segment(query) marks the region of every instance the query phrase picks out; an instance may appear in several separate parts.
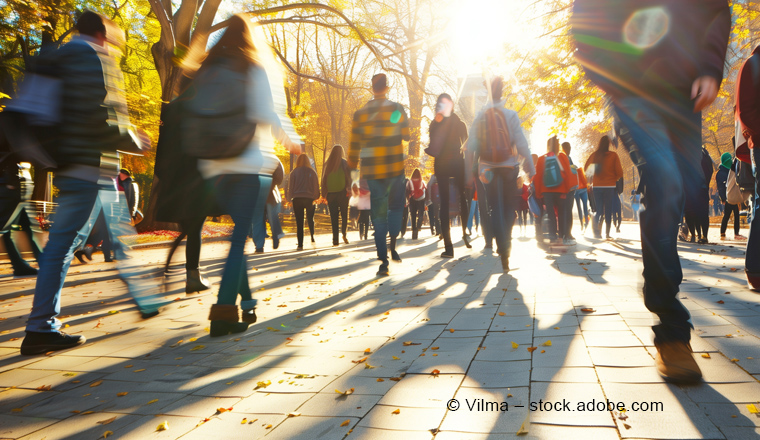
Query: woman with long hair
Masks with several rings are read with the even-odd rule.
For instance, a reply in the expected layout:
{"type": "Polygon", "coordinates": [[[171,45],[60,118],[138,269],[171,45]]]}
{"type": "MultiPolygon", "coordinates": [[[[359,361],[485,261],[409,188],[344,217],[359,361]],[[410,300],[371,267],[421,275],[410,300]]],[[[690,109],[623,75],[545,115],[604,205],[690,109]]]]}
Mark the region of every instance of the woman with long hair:
{"type": "Polygon", "coordinates": [[[612,224],[613,199],[616,195],[616,183],[623,175],[622,165],[618,156],[615,152],[609,151],[610,143],[610,138],[606,135],[601,137],[597,149],[588,159],[584,167],[586,174],[592,176],[596,215],[593,227],[594,237],[601,238],[602,221],[606,221],[606,238],[611,239],[610,233],[612,224]]]}
{"type": "Polygon", "coordinates": [[[351,179],[347,161],[344,158],[344,148],[340,145],[335,145],[332,149],[323,169],[321,191],[322,196],[327,200],[331,220],[333,239],[333,246],[339,246],[339,224],[342,232],[342,237],[345,244],[349,244],[347,236],[349,193],[351,186],[351,179]],[[339,223],[339,214],[342,219],[342,224],[339,223]]]}
{"type": "MultiPolygon", "coordinates": [[[[210,102],[193,104],[225,106],[213,100],[219,98],[221,87],[236,87],[236,83],[214,82],[215,78],[225,77],[244,78],[242,82],[244,90],[233,90],[245,97],[245,108],[236,111],[243,113],[250,136],[241,137],[244,147],[239,154],[198,160],[198,168],[205,181],[213,188],[217,203],[223,212],[230,215],[235,224],[216,304],[211,306],[210,321],[210,336],[219,336],[246,331],[250,323],[256,322],[256,300],[252,298],[244,252],[247,236],[254,221],[263,221],[264,208],[278,161],[274,153],[274,136],[293,152],[301,150],[294,140],[295,136],[287,134],[283,127],[290,123],[275,106],[278,89],[282,89],[276,65],[272,63],[271,52],[264,40],[254,35],[247,19],[240,15],[231,17],[224,33],[208,53],[194,77],[191,87],[196,97],[207,96],[210,102]],[[242,323],[236,303],[238,294],[241,298],[242,323]]],[[[216,117],[213,124],[224,123],[216,117]]],[[[218,145],[221,151],[229,145],[218,145]]]]}
{"type": "Polygon", "coordinates": [[[314,218],[315,210],[314,201],[319,198],[319,183],[316,171],[312,167],[309,158],[306,154],[300,154],[297,159],[295,168],[290,175],[288,189],[288,193],[292,203],[294,214],[296,218],[298,250],[303,250],[304,232],[304,218],[306,218],[310,229],[312,242],[314,242],[314,218]]]}

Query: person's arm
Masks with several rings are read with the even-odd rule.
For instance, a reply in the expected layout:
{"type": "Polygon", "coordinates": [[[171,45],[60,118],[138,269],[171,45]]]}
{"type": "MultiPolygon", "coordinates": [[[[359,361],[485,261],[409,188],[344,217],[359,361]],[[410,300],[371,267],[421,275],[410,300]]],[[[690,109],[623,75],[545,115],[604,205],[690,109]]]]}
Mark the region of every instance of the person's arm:
{"type": "Polygon", "coordinates": [[[319,184],[319,180],[316,171],[312,170],[311,177],[312,189],[314,200],[315,200],[320,198],[319,184]]]}
{"type": "Polygon", "coordinates": [[[615,154],[613,151],[614,157],[615,182],[616,181],[623,177],[624,175],[622,168],[621,162],[619,157],[616,152],[615,154]]]}
{"type": "Polygon", "coordinates": [[[545,156],[540,156],[538,159],[535,167],[536,171],[533,177],[534,189],[534,195],[536,199],[542,199],[543,194],[542,194],[544,167],[545,156]]]}
{"type": "Polygon", "coordinates": [[[347,162],[349,167],[353,170],[357,169],[359,165],[359,160],[362,146],[361,141],[362,137],[360,123],[360,116],[361,110],[354,113],[348,151],[348,157],[347,162]]]}
{"type": "Polygon", "coordinates": [[[350,193],[352,185],[352,180],[350,170],[347,162],[344,158],[341,161],[341,166],[343,170],[344,174],[345,184],[346,191],[350,193]]]}
{"type": "Polygon", "coordinates": [[[278,186],[282,184],[284,177],[284,168],[281,162],[278,160],[277,168],[275,170],[272,176],[273,182],[272,184],[274,188],[274,186],[278,186]]]}
{"type": "Polygon", "coordinates": [[[760,55],[755,54],[745,61],[740,70],[736,98],[737,111],[742,128],[744,137],[748,139],[755,136],[760,135],[760,102],[757,98],[757,94],[760,84],[756,82],[756,78],[760,78],[760,55]]]}
{"type": "Polygon", "coordinates": [[[398,104],[398,110],[396,110],[400,112],[400,119],[398,123],[401,127],[401,135],[403,141],[409,142],[411,138],[410,133],[409,122],[405,111],[402,105],[398,104]]]}
{"type": "Polygon", "coordinates": [[[524,158],[523,164],[523,168],[529,176],[529,177],[535,175],[536,171],[532,158],[528,142],[523,132],[519,118],[516,112],[512,112],[509,121],[510,136],[516,147],[518,154],[524,158]]]}
{"type": "MultiPolygon", "coordinates": [[[[699,56],[698,77],[693,81],[691,98],[695,100],[694,111],[699,112],[703,110],[713,102],[717,96],[723,77],[724,65],[731,28],[731,12],[727,0],[703,0],[699,6],[699,10],[687,12],[693,14],[703,14],[705,29],[700,26],[694,27],[694,32],[699,32],[691,38],[699,38],[702,42],[699,56]]],[[[679,32],[687,32],[685,28],[679,32]]]]}

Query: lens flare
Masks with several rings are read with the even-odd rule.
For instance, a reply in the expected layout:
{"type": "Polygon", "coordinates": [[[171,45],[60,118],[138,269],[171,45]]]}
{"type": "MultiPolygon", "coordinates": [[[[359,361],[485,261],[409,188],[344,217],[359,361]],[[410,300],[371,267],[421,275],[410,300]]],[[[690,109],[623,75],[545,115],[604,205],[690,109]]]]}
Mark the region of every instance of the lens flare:
{"type": "Polygon", "coordinates": [[[653,7],[639,10],[632,14],[625,24],[623,30],[623,37],[625,42],[637,48],[642,49],[650,48],[658,44],[669,31],[670,23],[670,16],[666,10],[662,7],[653,7]]]}

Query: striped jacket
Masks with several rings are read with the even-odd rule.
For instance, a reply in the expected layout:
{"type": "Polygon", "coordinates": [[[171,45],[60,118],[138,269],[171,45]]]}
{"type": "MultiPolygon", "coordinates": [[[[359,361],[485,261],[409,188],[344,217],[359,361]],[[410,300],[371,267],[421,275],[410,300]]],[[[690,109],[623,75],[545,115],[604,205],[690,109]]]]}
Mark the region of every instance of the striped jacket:
{"type": "Polygon", "coordinates": [[[399,104],[383,98],[379,98],[371,101],[354,114],[351,137],[348,152],[348,162],[351,169],[356,169],[361,158],[361,168],[362,178],[370,180],[400,176],[404,174],[404,153],[402,141],[409,141],[410,137],[409,123],[404,108],[399,104]]]}

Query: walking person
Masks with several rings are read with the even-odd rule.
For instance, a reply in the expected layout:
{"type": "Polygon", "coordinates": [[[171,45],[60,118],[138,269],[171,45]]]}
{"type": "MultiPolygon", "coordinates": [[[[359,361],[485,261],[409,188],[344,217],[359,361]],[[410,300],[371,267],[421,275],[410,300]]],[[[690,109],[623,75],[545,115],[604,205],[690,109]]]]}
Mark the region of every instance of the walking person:
{"type": "MultiPolygon", "coordinates": [[[[81,335],[67,335],[60,331],[61,323],[57,318],[60,311],[61,291],[75,250],[88,235],[94,218],[101,207],[106,207],[108,231],[112,238],[136,234],[130,223],[126,203],[118,198],[112,178],[117,173],[118,155],[117,150],[139,153],[149,148],[149,138],[141,131],[137,139],[127,135],[127,127],[108,124],[109,113],[119,116],[118,120],[126,125],[129,116],[123,113],[126,108],[123,92],[118,86],[121,75],[116,58],[117,49],[111,49],[108,38],[114,39],[119,30],[105,18],[91,11],[84,11],[74,25],[77,33],[68,43],[39,61],[50,67],[61,81],[60,138],[57,143],[56,160],[58,164],[54,183],[58,191],[58,207],[46,247],[40,258],[32,309],[27,321],[25,337],[21,345],[21,355],[32,355],[74,347],[85,342],[86,338],[81,335]],[[112,30],[107,34],[107,23],[112,30]]],[[[119,259],[124,261],[118,266],[119,272],[144,318],[155,316],[163,302],[158,284],[153,280],[143,280],[135,276],[140,267],[126,259],[127,245],[119,246],[119,259]]]]}
{"type": "Polygon", "coordinates": [[[33,191],[33,182],[28,169],[20,167],[14,154],[6,151],[0,159],[0,231],[5,249],[12,266],[14,276],[28,276],[37,275],[38,271],[26,262],[17,248],[11,234],[12,226],[18,225],[25,234],[30,242],[35,260],[39,261],[42,251],[34,239],[27,210],[28,201],[33,191]]]}
{"type": "Polygon", "coordinates": [[[569,189],[574,183],[568,157],[560,151],[560,145],[557,138],[554,136],[547,141],[547,153],[539,157],[536,167],[535,183],[536,197],[543,200],[548,217],[548,230],[550,243],[556,245],[571,245],[576,244],[568,238],[566,215],[567,200],[569,189]]]}
{"type": "Polygon", "coordinates": [[[430,222],[431,235],[435,237],[441,235],[441,226],[439,213],[440,201],[440,194],[437,179],[434,173],[430,178],[427,185],[427,192],[426,192],[429,222],[430,222]]]}
{"type": "Polygon", "coordinates": [[[272,235],[273,249],[278,249],[280,240],[284,235],[279,219],[279,215],[281,208],[281,198],[280,191],[278,186],[282,184],[284,177],[284,167],[278,158],[276,168],[272,175],[272,181],[270,190],[268,194],[264,212],[262,217],[253,219],[251,235],[255,246],[255,253],[259,254],[264,252],[264,247],[267,236],[267,231],[266,224],[269,222],[272,235]]]}
{"type": "Polygon", "coordinates": [[[618,156],[615,152],[609,151],[610,143],[610,136],[604,135],[600,139],[597,149],[590,155],[584,167],[587,176],[592,177],[596,214],[593,226],[594,238],[601,238],[602,223],[606,221],[606,238],[611,239],[610,233],[612,225],[613,205],[616,192],[616,183],[623,175],[622,165],[618,156]]]}
{"type": "Polygon", "coordinates": [[[621,196],[624,190],[624,180],[622,177],[616,181],[615,194],[613,198],[612,221],[617,233],[620,233],[620,227],[622,223],[622,203],[621,196]]]}
{"type": "Polygon", "coordinates": [[[468,141],[467,149],[472,152],[473,165],[466,168],[478,177],[484,184],[487,203],[490,210],[491,230],[496,240],[498,253],[505,273],[509,271],[509,259],[511,251],[511,239],[515,216],[515,196],[517,189],[518,168],[522,160],[523,168],[530,178],[536,174],[527,141],[522,130],[517,112],[505,107],[506,101],[502,98],[503,90],[503,81],[501,77],[494,77],[490,83],[490,99],[473,123],[473,134],[468,141]]]}
{"type": "Polygon", "coordinates": [[[415,169],[410,180],[408,181],[406,190],[410,214],[411,213],[412,239],[417,241],[419,232],[422,228],[425,210],[425,201],[427,193],[427,188],[423,180],[419,169],[415,169]]]}
{"type": "Polygon", "coordinates": [[[635,190],[631,190],[631,195],[629,199],[632,209],[635,223],[639,221],[639,212],[641,208],[641,195],[635,192],[635,190]]]}
{"type": "Polygon", "coordinates": [[[360,236],[360,240],[366,240],[368,237],[368,233],[370,224],[371,198],[367,181],[361,178],[358,182],[354,182],[352,188],[353,195],[350,201],[351,204],[357,208],[358,214],[358,219],[357,224],[360,236]]]}
{"type": "MultiPolygon", "coordinates": [[[[677,249],[677,231],[685,200],[705,184],[700,165],[702,111],[715,100],[722,80],[731,24],[731,11],[726,0],[657,0],[646,3],[648,14],[639,13],[643,3],[637,0],[626,0],[611,2],[596,0],[574,0],[571,22],[577,48],[575,53],[588,78],[611,98],[615,129],[639,170],[643,189],[645,209],[640,214],[641,238],[644,272],[644,302],[648,309],[659,316],[660,323],[654,326],[657,368],[661,375],[674,382],[698,382],[703,374],[694,359],[689,341],[692,326],[688,311],[678,300],[678,291],[683,277],[677,249]],[[620,50],[621,47],[633,47],[637,50],[620,50]]],[[[596,174],[594,184],[603,187],[608,182],[596,182],[596,174]]],[[[606,162],[601,162],[604,175],[606,162]]]]}
{"type": "Polygon", "coordinates": [[[314,223],[315,207],[314,203],[319,197],[319,183],[316,171],[312,168],[308,155],[304,154],[300,154],[297,159],[295,168],[290,174],[288,190],[289,197],[292,203],[294,213],[296,220],[298,250],[303,250],[304,240],[304,231],[305,223],[308,223],[311,235],[311,241],[315,243],[314,236],[314,223]]]}
{"type": "Polygon", "coordinates": [[[461,221],[463,240],[467,248],[471,248],[466,232],[466,225],[468,216],[467,195],[465,188],[465,165],[462,148],[468,137],[466,125],[454,112],[454,102],[450,95],[445,93],[438,96],[436,106],[436,114],[429,127],[430,145],[425,151],[429,155],[434,157],[434,169],[437,180],[440,197],[440,213],[441,233],[444,243],[444,251],[441,255],[442,258],[453,258],[454,250],[451,235],[451,210],[457,211],[450,206],[452,198],[450,180],[453,179],[454,192],[458,195],[459,205],[458,211],[461,221]]]}
{"type": "Polygon", "coordinates": [[[340,145],[335,145],[332,149],[323,169],[321,192],[322,196],[327,200],[331,221],[333,241],[333,246],[339,246],[339,229],[342,234],[343,242],[348,245],[347,233],[348,217],[349,194],[351,183],[350,171],[347,162],[344,158],[344,148],[340,145]]]}
{"type": "Polygon", "coordinates": [[[575,194],[575,202],[577,206],[578,215],[582,229],[585,231],[589,224],[589,214],[588,203],[589,199],[587,179],[583,168],[577,167],[578,185],[578,189],[575,194]]]}
{"type": "Polygon", "coordinates": [[[571,175],[570,173],[571,181],[565,202],[565,223],[566,237],[562,237],[571,242],[576,241],[572,234],[573,218],[573,208],[575,204],[575,195],[579,187],[578,167],[575,166],[570,156],[571,150],[571,145],[568,141],[561,144],[561,152],[565,154],[570,165],[571,175]]]}
{"type": "Polygon", "coordinates": [[[697,202],[696,209],[697,230],[700,237],[699,244],[708,244],[708,235],[710,218],[710,198],[709,191],[710,183],[712,179],[714,171],[714,164],[706,148],[702,146],[702,159],[701,163],[704,176],[705,183],[704,187],[700,188],[698,193],[695,197],[697,202]]]}
{"type": "Polygon", "coordinates": [[[240,15],[234,15],[218,41],[208,52],[193,80],[196,94],[189,106],[193,117],[186,119],[187,140],[195,151],[213,149],[213,158],[201,159],[198,164],[200,173],[214,191],[216,201],[224,213],[231,215],[234,225],[229,252],[225,264],[216,304],[212,305],[210,313],[210,336],[218,337],[245,331],[249,325],[257,320],[255,311],[257,300],[253,298],[249,282],[247,260],[244,253],[247,237],[254,223],[263,221],[266,201],[272,186],[272,176],[280,163],[274,153],[275,138],[292,152],[300,150],[297,140],[288,135],[283,127],[288,125],[289,121],[284,114],[282,77],[267,43],[253,33],[249,20],[240,15]],[[241,106],[233,113],[230,108],[213,108],[214,100],[204,100],[212,97],[221,102],[228,102],[221,98],[238,99],[241,106]],[[232,137],[219,142],[219,131],[230,127],[234,124],[236,130],[232,137]],[[212,110],[231,116],[209,118],[205,116],[212,110]],[[211,138],[213,145],[203,145],[201,141],[211,138]],[[228,150],[233,146],[239,147],[238,152],[228,150]],[[239,295],[241,300],[239,309],[236,301],[239,295]],[[198,106],[204,110],[199,115],[198,106]]]}
{"type": "Polygon", "coordinates": [[[745,238],[740,233],[740,220],[739,205],[727,203],[727,181],[729,173],[733,168],[733,158],[731,153],[726,152],[721,155],[721,164],[715,176],[716,185],[719,197],[724,206],[720,232],[720,239],[724,241],[727,240],[726,233],[729,221],[732,216],[734,220],[734,238],[740,240],[745,238]]]}
{"type": "Polygon", "coordinates": [[[351,169],[357,169],[361,159],[361,177],[367,180],[371,196],[371,214],[378,257],[381,263],[377,276],[389,276],[389,264],[386,237],[390,235],[390,248],[391,258],[396,261],[402,261],[396,250],[396,240],[400,230],[405,201],[404,156],[403,142],[410,140],[409,122],[403,106],[387,99],[388,87],[386,74],[379,73],[372,77],[372,91],[374,98],[354,114],[348,156],[348,164],[351,169]]]}

